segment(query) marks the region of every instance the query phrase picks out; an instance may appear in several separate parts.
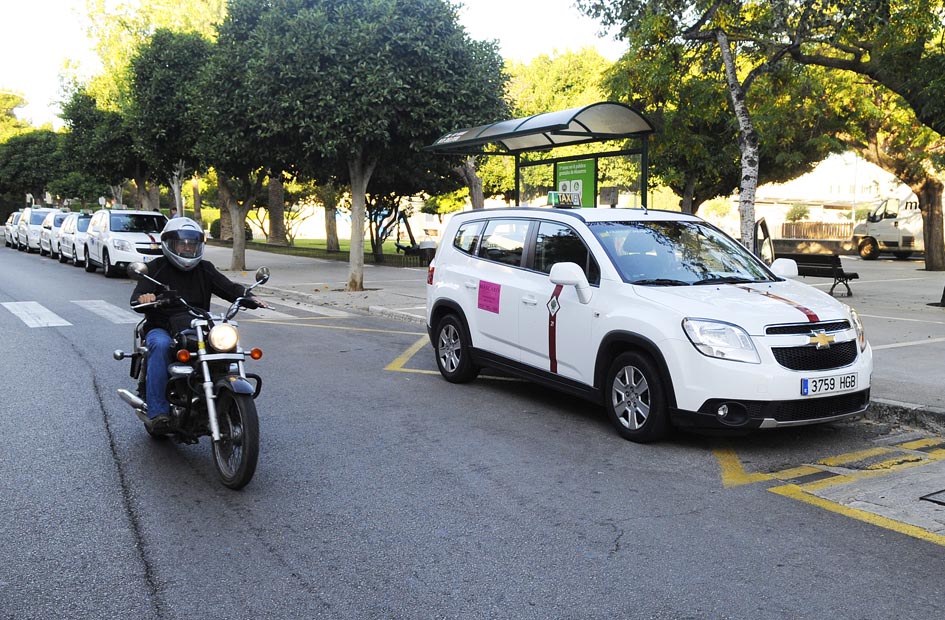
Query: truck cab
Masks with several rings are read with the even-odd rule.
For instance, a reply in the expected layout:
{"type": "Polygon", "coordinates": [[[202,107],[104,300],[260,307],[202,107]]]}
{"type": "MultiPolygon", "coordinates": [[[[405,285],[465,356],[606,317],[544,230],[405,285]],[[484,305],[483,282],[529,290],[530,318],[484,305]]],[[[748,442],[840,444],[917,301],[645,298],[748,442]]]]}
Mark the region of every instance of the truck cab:
{"type": "Polygon", "coordinates": [[[909,258],[915,252],[924,252],[923,221],[917,201],[888,198],[878,203],[867,216],[866,221],[857,223],[853,232],[853,242],[861,257],[866,260],[876,259],[881,252],[891,252],[896,258],[903,259],[909,258]]]}

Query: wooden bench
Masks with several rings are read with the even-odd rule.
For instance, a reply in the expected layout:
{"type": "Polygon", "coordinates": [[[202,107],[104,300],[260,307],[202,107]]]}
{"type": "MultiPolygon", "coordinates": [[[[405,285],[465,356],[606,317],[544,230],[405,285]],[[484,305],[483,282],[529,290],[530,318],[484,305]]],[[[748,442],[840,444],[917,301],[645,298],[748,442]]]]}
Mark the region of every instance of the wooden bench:
{"type": "Polygon", "coordinates": [[[846,286],[847,296],[854,296],[848,282],[859,277],[857,273],[844,271],[839,254],[778,254],[776,258],[786,258],[794,260],[798,267],[798,275],[803,276],[834,278],[834,282],[829,291],[832,296],[838,283],[846,286]]]}

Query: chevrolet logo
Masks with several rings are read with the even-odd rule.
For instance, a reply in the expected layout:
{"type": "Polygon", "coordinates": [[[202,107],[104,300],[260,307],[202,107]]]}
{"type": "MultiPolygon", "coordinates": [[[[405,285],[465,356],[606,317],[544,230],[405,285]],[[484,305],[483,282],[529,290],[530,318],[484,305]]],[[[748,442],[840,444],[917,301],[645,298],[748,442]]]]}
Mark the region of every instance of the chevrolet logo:
{"type": "Polygon", "coordinates": [[[835,341],[835,336],[826,334],[822,329],[821,331],[816,331],[811,333],[809,341],[809,344],[816,344],[817,350],[822,349],[829,348],[831,344],[835,341]]]}

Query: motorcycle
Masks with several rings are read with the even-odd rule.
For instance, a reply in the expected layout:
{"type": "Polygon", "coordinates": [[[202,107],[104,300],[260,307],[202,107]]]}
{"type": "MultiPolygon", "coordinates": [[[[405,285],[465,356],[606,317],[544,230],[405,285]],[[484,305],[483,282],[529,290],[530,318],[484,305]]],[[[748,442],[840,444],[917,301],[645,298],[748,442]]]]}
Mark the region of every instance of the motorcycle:
{"type": "Polygon", "coordinates": [[[232,489],[240,489],[250,482],[256,469],[259,449],[259,433],[257,412],[254,400],[261,393],[262,381],[259,375],[245,372],[244,363],[247,357],[258,361],[262,356],[262,350],[257,348],[245,352],[239,345],[236,316],[241,309],[245,309],[249,291],[269,280],[269,269],[261,266],[255,274],[256,282],[220,316],[189,304],[165,285],[147,275],[147,266],[143,263],[132,263],[127,270],[132,277],[145,278],[157,284],[162,292],[156,301],[138,305],[137,308],[179,306],[191,316],[190,328],[175,335],[176,355],[168,369],[167,399],[170,404],[170,424],[160,432],[153,430],[148,423],[146,392],[147,349],[142,331],[145,319],[138,323],[134,332],[134,349],[130,354],[117,350],[112,354],[115,360],[131,359],[130,376],[138,381],[137,393],[124,389],[117,389],[119,397],[132,407],[150,435],[157,440],[168,436],[181,444],[196,444],[202,436],[211,436],[213,459],[222,484],[232,489]]]}

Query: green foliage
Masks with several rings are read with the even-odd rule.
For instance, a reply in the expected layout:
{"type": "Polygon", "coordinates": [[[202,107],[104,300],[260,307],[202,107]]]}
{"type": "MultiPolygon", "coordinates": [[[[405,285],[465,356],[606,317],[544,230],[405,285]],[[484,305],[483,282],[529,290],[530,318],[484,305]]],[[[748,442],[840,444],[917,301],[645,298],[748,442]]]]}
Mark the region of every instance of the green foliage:
{"type": "Polygon", "coordinates": [[[0,145],[0,193],[10,193],[22,201],[26,193],[31,193],[36,201],[42,201],[51,184],[62,175],[63,162],[61,150],[63,135],[49,130],[33,130],[10,138],[0,145]]]}
{"type": "Polygon", "coordinates": [[[30,130],[29,122],[23,121],[16,117],[15,112],[18,108],[25,106],[27,102],[25,98],[17,94],[4,91],[0,93],[0,143],[4,142],[11,137],[24,133],[30,130]]]}
{"type": "Polygon", "coordinates": [[[445,214],[455,212],[461,210],[469,201],[469,192],[468,188],[463,188],[446,194],[431,196],[426,200],[422,209],[422,213],[435,214],[445,214]]]}
{"type": "Polygon", "coordinates": [[[62,117],[69,131],[65,135],[64,153],[72,169],[107,186],[118,185],[141,170],[142,165],[134,150],[132,137],[124,118],[120,113],[101,109],[96,100],[86,90],[76,90],[63,107],[62,117]]]}
{"type": "Polygon", "coordinates": [[[195,142],[199,129],[198,116],[195,110],[198,104],[195,77],[206,63],[210,47],[209,42],[198,33],[179,33],[161,29],[139,47],[131,61],[131,89],[129,95],[128,117],[138,151],[143,154],[158,175],[168,177],[180,160],[195,165],[195,142]]]}
{"type": "Polygon", "coordinates": [[[809,207],[803,204],[793,204],[785,215],[785,220],[789,222],[797,222],[808,219],[810,215],[809,207]]]}

